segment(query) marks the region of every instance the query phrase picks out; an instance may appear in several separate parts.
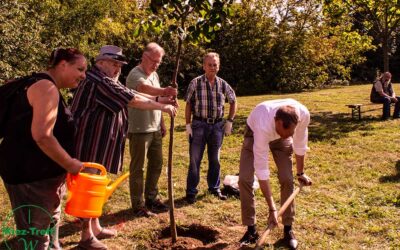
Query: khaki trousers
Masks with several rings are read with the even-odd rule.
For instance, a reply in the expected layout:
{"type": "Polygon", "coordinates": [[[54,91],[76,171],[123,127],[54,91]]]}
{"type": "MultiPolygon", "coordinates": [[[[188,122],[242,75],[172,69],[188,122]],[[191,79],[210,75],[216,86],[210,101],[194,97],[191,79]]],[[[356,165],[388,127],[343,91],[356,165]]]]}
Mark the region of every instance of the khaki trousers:
{"type": "Polygon", "coordinates": [[[137,209],[144,206],[144,198],[149,201],[154,201],[158,195],[158,182],[162,169],[163,162],[162,151],[162,136],[160,131],[148,133],[128,133],[129,138],[130,152],[131,157],[129,182],[130,186],[130,194],[132,206],[133,209],[137,209]],[[146,180],[144,180],[144,165],[146,156],[147,158],[147,167],[146,180]]]}
{"type": "MultiPolygon", "coordinates": [[[[249,226],[250,225],[255,225],[256,221],[255,202],[255,197],[253,188],[254,176],[255,171],[254,166],[254,159],[253,148],[254,140],[253,133],[250,128],[246,126],[243,144],[242,147],[240,160],[239,183],[241,207],[242,221],[243,225],[249,226]]],[[[269,144],[273,157],[278,169],[278,177],[280,185],[281,205],[285,202],[288,197],[293,193],[294,187],[292,168],[292,156],[293,152],[291,138],[287,139],[280,139],[270,142],[269,144]]],[[[293,201],[292,203],[286,210],[282,216],[282,223],[285,225],[292,225],[295,214],[295,206],[293,201]]]]}

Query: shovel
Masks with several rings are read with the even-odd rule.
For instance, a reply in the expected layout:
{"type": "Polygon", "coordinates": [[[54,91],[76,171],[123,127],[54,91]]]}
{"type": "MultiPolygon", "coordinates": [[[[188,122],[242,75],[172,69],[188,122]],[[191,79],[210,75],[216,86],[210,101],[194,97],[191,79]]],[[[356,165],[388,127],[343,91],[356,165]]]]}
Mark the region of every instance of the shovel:
{"type": "MultiPolygon", "coordinates": [[[[293,192],[281,207],[279,210],[278,215],[278,219],[284,213],[287,208],[293,201],[295,197],[301,190],[304,184],[300,183],[299,187],[293,192]]],[[[266,239],[269,234],[275,227],[275,225],[271,224],[269,224],[267,228],[263,233],[258,241],[256,245],[256,250],[261,250],[263,245],[264,245],[266,239]]]]}

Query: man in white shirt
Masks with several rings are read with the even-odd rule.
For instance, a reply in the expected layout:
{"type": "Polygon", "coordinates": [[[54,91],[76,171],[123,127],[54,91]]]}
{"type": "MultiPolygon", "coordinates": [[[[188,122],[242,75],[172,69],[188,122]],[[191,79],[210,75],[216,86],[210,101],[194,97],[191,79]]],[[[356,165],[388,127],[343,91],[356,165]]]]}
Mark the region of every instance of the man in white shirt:
{"type": "MultiPolygon", "coordinates": [[[[310,114],[307,108],[296,100],[290,99],[281,99],[279,100],[266,101],[257,105],[248,116],[240,160],[239,186],[242,216],[242,223],[248,227],[247,231],[240,241],[243,244],[248,244],[255,243],[259,237],[256,230],[255,203],[255,199],[253,187],[254,178],[254,174],[257,176],[261,190],[266,200],[269,207],[269,213],[268,224],[277,224],[277,210],[272,195],[269,179],[270,174],[268,158],[268,153],[270,149],[278,169],[278,177],[280,185],[281,201],[282,205],[293,192],[294,186],[292,167],[292,156],[294,151],[296,162],[297,177],[299,181],[306,185],[311,185],[311,180],[304,172],[304,160],[307,149],[308,135],[308,127],[310,120],[310,114]]],[[[294,220],[295,210],[293,202],[282,215],[282,222],[284,225],[284,238],[290,248],[295,249],[298,245],[292,229],[292,224],[294,220]]]]}

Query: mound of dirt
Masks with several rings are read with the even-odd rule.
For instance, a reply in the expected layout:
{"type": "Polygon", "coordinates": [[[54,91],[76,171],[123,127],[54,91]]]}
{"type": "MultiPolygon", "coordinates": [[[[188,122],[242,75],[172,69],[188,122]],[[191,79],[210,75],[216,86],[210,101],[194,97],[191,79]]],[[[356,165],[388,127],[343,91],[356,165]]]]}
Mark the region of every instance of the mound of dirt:
{"type": "Polygon", "coordinates": [[[151,243],[151,247],[155,249],[174,249],[172,250],[194,249],[198,250],[203,249],[222,249],[228,245],[225,243],[217,242],[219,239],[219,232],[215,229],[197,224],[193,224],[186,226],[177,226],[177,242],[172,244],[171,236],[169,227],[163,229],[160,233],[159,240],[151,243]]]}

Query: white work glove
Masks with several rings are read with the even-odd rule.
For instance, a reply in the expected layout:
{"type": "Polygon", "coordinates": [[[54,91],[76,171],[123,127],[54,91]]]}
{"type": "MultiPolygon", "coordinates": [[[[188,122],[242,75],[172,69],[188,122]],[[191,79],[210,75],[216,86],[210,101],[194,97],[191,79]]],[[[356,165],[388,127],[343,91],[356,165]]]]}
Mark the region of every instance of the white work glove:
{"type": "Polygon", "coordinates": [[[189,140],[192,136],[193,132],[192,131],[191,124],[186,124],[186,135],[189,140]]]}
{"type": "Polygon", "coordinates": [[[297,176],[299,183],[302,183],[303,185],[308,186],[312,185],[312,181],[311,178],[306,175],[307,174],[301,173],[302,174],[298,175],[297,176]]]}
{"type": "Polygon", "coordinates": [[[225,136],[227,136],[231,135],[232,131],[232,122],[230,121],[226,121],[224,126],[224,130],[225,136]]]}

